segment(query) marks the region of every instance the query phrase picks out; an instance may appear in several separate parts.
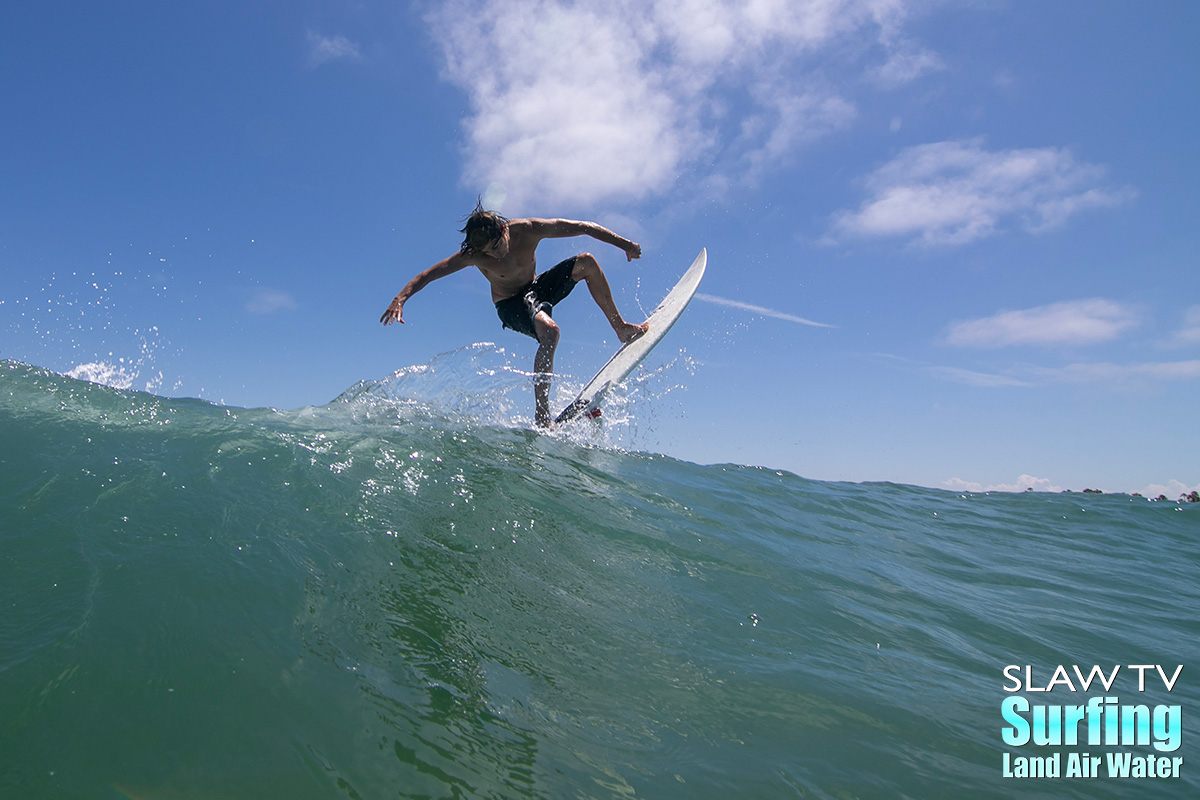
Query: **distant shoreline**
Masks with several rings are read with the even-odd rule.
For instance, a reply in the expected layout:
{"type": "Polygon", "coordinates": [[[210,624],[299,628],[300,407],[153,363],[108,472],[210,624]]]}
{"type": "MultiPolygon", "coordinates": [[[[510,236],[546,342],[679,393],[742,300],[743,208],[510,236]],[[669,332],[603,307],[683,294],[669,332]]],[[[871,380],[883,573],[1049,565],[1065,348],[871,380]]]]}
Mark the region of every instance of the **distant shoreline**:
{"type": "MultiPolygon", "coordinates": [[[[1183,494],[1173,500],[1164,494],[1160,494],[1156,497],[1146,499],[1152,502],[1162,502],[1195,503],[1200,502],[1200,491],[1193,490],[1192,492],[1183,494]]],[[[1094,494],[1098,495],[1105,494],[1104,490],[1096,489],[1085,489],[1079,493],[1086,494],[1094,494]]],[[[1146,497],[1139,492],[1117,492],[1112,494],[1126,494],[1131,497],[1146,497]]],[[[1062,491],[1061,494],[1074,494],[1074,490],[1067,489],[1062,491]]],[[[1030,488],[1024,491],[1028,492],[1034,491],[1030,488]]]]}

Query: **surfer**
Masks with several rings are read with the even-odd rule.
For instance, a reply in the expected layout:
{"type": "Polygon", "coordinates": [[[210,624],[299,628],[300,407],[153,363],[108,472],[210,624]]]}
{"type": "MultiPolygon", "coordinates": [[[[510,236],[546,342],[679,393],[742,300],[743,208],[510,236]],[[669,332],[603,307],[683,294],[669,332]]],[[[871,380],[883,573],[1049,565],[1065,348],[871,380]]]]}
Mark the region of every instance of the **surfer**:
{"type": "Polygon", "coordinates": [[[467,220],[460,250],[413,277],[392,301],[379,320],[386,326],[398,321],[403,324],[402,311],[407,299],[433,281],[475,265],[491,285],[491,296],[503,326],[536,339],[539,345],[535,357],[535,422],[542,427],[550,426],[549,387],[553,371],[553,361],[560,329],[551,316],[552,307],[566,297],[580,280],[586,283],[591,294],[623,345],[646,333],[648,323],[632,324],[623,319],[616,307],[609,284],[594,255],[584,252],[569,258],[541,274],[536,274],[535,249],[543,239],[587,236],[622,249],[630,261],[641,256],[641,246],[593,222],[558,219],[508,219],[478,204],[467,220]]]}

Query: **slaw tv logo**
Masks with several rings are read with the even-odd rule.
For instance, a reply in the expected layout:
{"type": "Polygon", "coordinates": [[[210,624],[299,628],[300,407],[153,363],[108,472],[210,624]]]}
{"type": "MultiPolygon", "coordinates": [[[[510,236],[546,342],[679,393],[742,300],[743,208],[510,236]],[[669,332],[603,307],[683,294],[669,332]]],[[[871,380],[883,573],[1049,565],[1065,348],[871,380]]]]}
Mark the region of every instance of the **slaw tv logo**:
{"type": "Polygon", "coordinates": [[[1002,753],[1002,777],[1012,778],[1179,778],[1185,759],[1175,754],[1182,744],[1182,705],[1169,702],[1153,704],[1142,702],[1147,691],[1173,693],[1183,671],[1183,665],[1114,665],[1107,670],[1099,665],[1088,667],[1058,665],[1044,685],[1037,678],[1033,665],[1009,665],[1003,669],[1005,697],[1001,704],[1001,741],[1010,748],[1035,748],[1002,753]],[[1072,702],[1039,702],[1054,693],[1089,694],[1072,702]]]}

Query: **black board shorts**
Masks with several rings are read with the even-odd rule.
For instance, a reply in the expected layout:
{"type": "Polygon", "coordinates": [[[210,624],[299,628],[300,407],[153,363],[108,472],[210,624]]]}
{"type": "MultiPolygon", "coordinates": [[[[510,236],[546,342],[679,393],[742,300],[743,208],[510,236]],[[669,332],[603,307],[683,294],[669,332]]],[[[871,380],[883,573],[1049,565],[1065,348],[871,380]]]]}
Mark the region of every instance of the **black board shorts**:
{"type": "Polygon", "coordinates": [[[569,295],[577,281],[570,276],[574,268],[577,256],[572,256],[539,275],[515,295],[495,303],[497,313],[504,327],[537,339],[537,335],[533,322],[533,318],[539,310],[544,310],[550,315],[553,306],[569,295]]]}

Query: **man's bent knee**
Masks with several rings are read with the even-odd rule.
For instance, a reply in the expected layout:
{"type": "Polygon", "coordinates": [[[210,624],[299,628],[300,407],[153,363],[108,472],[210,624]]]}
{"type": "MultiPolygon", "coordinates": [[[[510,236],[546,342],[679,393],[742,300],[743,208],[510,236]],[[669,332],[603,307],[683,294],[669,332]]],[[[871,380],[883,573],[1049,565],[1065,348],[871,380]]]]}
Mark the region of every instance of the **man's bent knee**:
{"type": "Polygon", "coordinates": [[[540,312],[534,319],[534,324],[535,330],[539,344],[544,346],[555,347],[558,342],[560,334],[559,326],[544,312],[540,312]]]}
{"type": "Polygon", "coordinates": [[[576,256],[575,263],[572,273],[572,277],[576,282],[586,280],[588,276],[599,270],[598,262],[592,254],[584,252],[576,256]]]}

